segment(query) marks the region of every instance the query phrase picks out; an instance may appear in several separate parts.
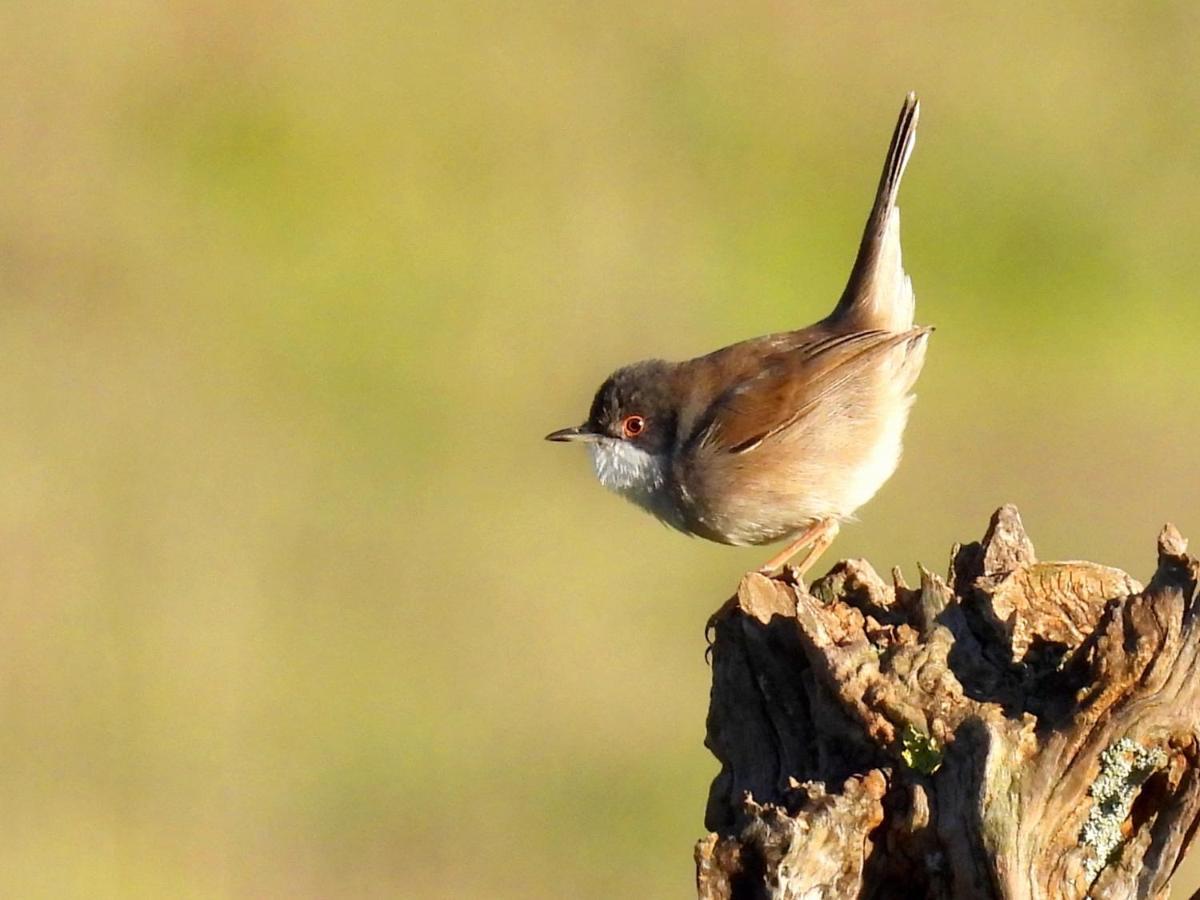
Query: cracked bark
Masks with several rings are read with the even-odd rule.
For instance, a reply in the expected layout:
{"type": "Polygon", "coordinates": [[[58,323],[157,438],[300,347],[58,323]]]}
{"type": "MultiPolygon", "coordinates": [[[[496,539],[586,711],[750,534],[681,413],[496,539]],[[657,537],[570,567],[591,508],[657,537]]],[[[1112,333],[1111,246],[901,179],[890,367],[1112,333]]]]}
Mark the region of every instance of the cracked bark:
{"type": "Polygon", "coordinates": [[[897,570],[886,584],[864,560],[842,561],[806,591],[789,577],[745,576],[728,611],[716,621],[707,745],[722,765],[710,789],[705,819],[709,833],[695,847],[700,900],[823,898],[1163,898],[1200,821],[1200,565],[1170,524],[1158,538],[1158,568],[1146,588],[1120,570],[1087,562],[1039,562],[1014,506],[996,511],[982,542],[955,547],[947,579],[922,569],[919,587],[907,587],[897,570]]]}

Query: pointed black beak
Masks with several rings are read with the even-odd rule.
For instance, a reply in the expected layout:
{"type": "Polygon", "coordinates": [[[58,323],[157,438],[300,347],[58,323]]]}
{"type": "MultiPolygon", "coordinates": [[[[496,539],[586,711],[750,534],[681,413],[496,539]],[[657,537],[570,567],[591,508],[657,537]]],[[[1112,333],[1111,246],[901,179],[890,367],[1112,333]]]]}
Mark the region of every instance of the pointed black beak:
{"type": "Polygon", "coordinates": [[[583,425],[559,430],[546,435],[545,440],[559,442],[593,442],[599,440],[600,436],[589,429],[586,425],[583,425]]]}

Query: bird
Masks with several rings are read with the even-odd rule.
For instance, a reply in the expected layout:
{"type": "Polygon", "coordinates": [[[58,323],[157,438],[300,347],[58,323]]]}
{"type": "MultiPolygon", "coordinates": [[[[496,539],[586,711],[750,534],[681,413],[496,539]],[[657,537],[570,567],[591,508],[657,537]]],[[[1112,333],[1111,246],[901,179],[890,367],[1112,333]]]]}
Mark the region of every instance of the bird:
{"type": "Polygon", "coordinates": [[[914,92],[905,97],[890,143],[877,191],[845,289],[830,314],[811,326],[745,340],[686,361],[644,360],[619,368],[600,384],[584,424],[551,432],[545,440],[587,444],[598,481],[683,533],[734,546],[789,542],[758,570],[770,574],[781,570],[803,549],[807,553],[790,571],[802,578],[834,540],[840,528],[896,471],[902,452],[902,438],[915,397],[913,389],[924,363],[931,326],[914,326],[915,296],[902,262],[898,189],[915,144],[920,105],[914,92]]]}

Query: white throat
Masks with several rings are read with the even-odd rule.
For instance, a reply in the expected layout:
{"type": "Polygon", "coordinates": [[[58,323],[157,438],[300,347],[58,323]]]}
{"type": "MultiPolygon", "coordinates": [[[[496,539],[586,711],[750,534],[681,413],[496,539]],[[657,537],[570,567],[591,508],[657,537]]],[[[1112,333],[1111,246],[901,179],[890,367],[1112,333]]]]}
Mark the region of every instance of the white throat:
{"type": "Polygon", "coordinates": [[[605,487],[618,493],[659,516],[660,493],[666,482],[666,460],[626,442],[610,439],[604,439],[588,445],[597,477],[605,487]]]}

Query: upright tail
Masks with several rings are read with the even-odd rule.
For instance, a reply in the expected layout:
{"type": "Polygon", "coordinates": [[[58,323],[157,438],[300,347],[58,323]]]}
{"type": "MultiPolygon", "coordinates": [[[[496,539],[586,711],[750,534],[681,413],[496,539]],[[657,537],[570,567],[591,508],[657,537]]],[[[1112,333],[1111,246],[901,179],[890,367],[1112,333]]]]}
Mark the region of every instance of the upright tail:
{"type": "Polygon", "coordinates": [[[910,281],[903,269],[896,197],[905,168],[915,146],[920,106],[915,93],[910,92],[905,99],[890,145],[874,203],[847,286],[830,320],[850,328],[904,331],[912,326],[915,302],[910,281]]]}

